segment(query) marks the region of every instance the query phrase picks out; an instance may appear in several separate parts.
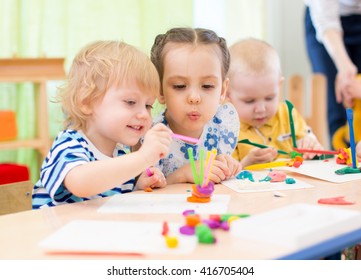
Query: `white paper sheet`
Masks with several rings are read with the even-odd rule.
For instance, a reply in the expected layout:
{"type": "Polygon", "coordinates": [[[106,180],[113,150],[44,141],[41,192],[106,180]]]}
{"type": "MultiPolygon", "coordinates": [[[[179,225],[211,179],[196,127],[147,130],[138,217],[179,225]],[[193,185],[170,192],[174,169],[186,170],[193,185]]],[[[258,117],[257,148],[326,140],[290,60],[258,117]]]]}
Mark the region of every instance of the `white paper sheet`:
{"type": "MultiPolygon", "coordinates": [[[[244,180],[233,178],[222,182],[222,184],[228,187],[237,192],[242,193],[258,192],[271,191],[278,191],[298,189],[313,188],[314,186],[295,178],[295,184],[287,184],[284,182],[273,182],[261,183],[257,182],[265,177],[266,177],[269,171],[252,171],[252,174],[255,180],[255,183],[249,182],[248,180],[244,180]]],[[[288,175],[287,178],[291,178],[288,175]]]]}
{"type": "Polygon", "coordinates": [[[161,235],[163,224],[160,222],[134,222],[112,221],[86,220],[74,220],[61,228],[42,241],[39,245],[47,252],[86,253],[129,253],[144,254],[151,253],[174,254],[188,254],[192,252],[198,243],[196,236],[186,236],[179,233],[180,224],[173,223],[169,223],[169,236],[175,236],[178,240],[178,246],[175,248],[168,248],[166,244],[164,236],[161,235]]]}
{"type": "Polygon", "coordinates": [[[289,171],[301,174],[323,180],[335,183],[341,183],[356,180],[361,180],[361,173],[340,175],[339,175],[334,172],[347,166],[345,165],[341,165],[336,163],[335,159],[330,159],[327,161],[319,160],[310,160],[304,161],[302,165],[298,168],[290,167],[277,167],[273,170],[282,170],[289,171]]]}
{"type": "Polygon", "coordinates": [[[190,194],[153,194],[149,193],[139,194],[133,194],[129,193],[129,194],[116,195],[111,197],[107,202],[98,209],[98,212],[105,213],[175,213],[180,214],[187,210],[194,210],[199,214],[210,214],[219,213],[217,214],[227,213],[228,205],[230,199],[230,195],[213,195],[210,202],[206,203],[193,203],[187,202],[187,197],[192,195],[190,194]]]}
{"type": "Polygon", "coordinates": [[[240,219],[232,222],[231,230],[231,234],[240,238],[249,240],[253,240],[276,244],[295,249],[303,248],[356,229],[361,228],[361,213],[357,211],[341,209],[335,207],[301,204],[292,205],[252,216],[246,219],[240,219]]]}

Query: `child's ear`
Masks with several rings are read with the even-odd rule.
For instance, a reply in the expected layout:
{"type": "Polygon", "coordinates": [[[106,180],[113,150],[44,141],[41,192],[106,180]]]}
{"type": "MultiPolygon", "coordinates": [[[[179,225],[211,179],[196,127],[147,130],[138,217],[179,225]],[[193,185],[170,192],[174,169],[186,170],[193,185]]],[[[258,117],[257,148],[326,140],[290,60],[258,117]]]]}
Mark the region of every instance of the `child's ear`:
{"type": "Polygon", "coordinates": [[[92,111],[92,109],[89,103],[90,102],[82,101],[80,105],[80,108],[79,108],[81,112],[85,115],[91,115],[92,111]]]}
{"type": "Polygon", "coordinates": [[[279,82],[279,94],[278,98],[280,102],[283,102],[284,101],[284,97],[283,88],[284,80],[285,80],[283,76],[281,76],[279,82]]]}
{"type": "Polygon", "coordinates": [[[281,75],[279,83],[281,89],[282,85],[283,86],[285,78],[282,76],[281,75]]]}
{"type": "Polygon", "coordinates": [[[228,94],[229,86],[229,78],[225,78],[225,79],[222,84],[222,92],[220,98],[220,103],[223,103],[226,99],[226,97],[228,101],[228,96],[229,92],[228,94]]]}

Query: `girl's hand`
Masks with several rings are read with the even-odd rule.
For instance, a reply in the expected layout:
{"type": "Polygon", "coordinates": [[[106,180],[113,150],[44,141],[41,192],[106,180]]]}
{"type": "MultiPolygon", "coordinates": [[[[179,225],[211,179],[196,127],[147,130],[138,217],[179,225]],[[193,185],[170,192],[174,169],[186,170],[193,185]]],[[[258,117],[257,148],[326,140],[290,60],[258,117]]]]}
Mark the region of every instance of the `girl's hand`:
{"type": "Polygon", "coordinates": [[[226,180],[236,175],[241,171],[242,171],[242,164],[231,156],[230,155],[226,155],[222,154],[221,155],[217,155],[216,160],[223,162],[226,166],[227,168],[224,170],[223,170],[225,177],[226,180]]]}
{"type": "Polygon", "coordinates": [[[159,123],[154,126],[145,134],[143,143],[139,150],[139,152],[143,154],[144,161],[150,166],[155,164],[162,158],[169,154],[170,149],[170,145],[172,140],[171,135],[171,130],[163,124],[159,123]]]}
{"type": "Polygon", "coordinates": [[[162,188],[166,186],[166,180],[164,175],[159,168],[151,167],[149,169],[152,174],[150,177],[147,172],[145,172],[141,173],[136,184],[136,188],[142,190],[146,188],[152,188],[150,189],[157,188],[162,188]]]}
{"type": "MultiPolygon", "coordinates": [[[[192,169],[190,163],[188,163],[179,168],[167,177],[167,180],[169,184],[177,183],[182,182],[195,183],[192,169]]],[[[231,173],[228,166],[226,161],[221,161],[217,159],[214,159],[212,168],[209,174],[209,180],[217,184],[224,180],[226,180],[227,176],[231,173]]],[[[195,163],[197,175],[199,176],[200,165],[200,161],[198,159],[195,163]]],[[[238,169],[232,167],[232,172],[236,172],[235,169],[238,169]]],[[[206,168],[205,161],[204,164],[204,172],[206,168]]],[[[200,178],[200,182],[204,180],[204,178],[200,178]]]]}
{"type": "Polygon", "coordinates": [[[250,151],[247,156],[243,158],[241,162],[242,162],[243,167],[250,165],[261,163],[265,163],[274,161],[278,155],[278,154],[277,150],[271,147],[267,148],[255,148],[251,150],[250,151]]]}
{"type": "MultiPolygon", "coordinates": [[[[315,136],[306,135],[305,137],[297,141],[297,147],[301,149],[324,150],[324,148],[318,141],[315,136]]],[[[304,159],[311,159],[315,157],[316,155],[317,154],[311,153],[304,153],[303,156],[304,159]]],[[[321,155],[319,154],[317,155],[319,156],[321,155]]]]}

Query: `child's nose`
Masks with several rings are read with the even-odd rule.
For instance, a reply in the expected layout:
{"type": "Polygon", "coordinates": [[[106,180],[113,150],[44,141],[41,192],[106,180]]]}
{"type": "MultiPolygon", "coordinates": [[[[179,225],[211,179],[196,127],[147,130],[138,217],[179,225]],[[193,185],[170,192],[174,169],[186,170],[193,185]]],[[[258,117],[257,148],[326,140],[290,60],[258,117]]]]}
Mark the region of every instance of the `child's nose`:
{"type": "Polygon", "coordinates": [[[201,100],[201,98],[199,94],[198,95],[197,91],[193,90],[193,92],[192,90],[188,97],[188,102],[192,104],[199,104],[201,100]]]}
{"type": "Polygon", "coordinates": [[[266,107],[264,103],[262,102],[258,103],[257,102],[255,109],[256,112],[262,112],[266,110],[266,107]]]}
{"type": "Polygon", "coordinates": [[[150,115],[149,111],[145,108],[144,109],[140,109],[137,114],[137,117],[141,119],[145,119],[150,117],[150,115]]]}

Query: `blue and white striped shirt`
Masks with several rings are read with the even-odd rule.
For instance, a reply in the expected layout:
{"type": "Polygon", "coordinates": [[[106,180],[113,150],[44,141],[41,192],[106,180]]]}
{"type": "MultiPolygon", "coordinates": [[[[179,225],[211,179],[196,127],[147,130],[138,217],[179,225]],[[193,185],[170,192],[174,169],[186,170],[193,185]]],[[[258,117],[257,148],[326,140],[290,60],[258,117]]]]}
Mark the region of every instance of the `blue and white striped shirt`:
{"type": "MultiPolygon", "coordinates": [[[[71,169],[77,166],[85,164],[89,162],[109,158],[100,152],[80,131],[70,130],[65,130],[60,132],[55,140],[51,149],[43,163],[40,173],[40,179],[35,185],[33,190],[32,201],[33,209],[83,201],[96,198],[110,196],[121,193],[130,192],[134,190],[134,178],[123,184],[107,191],[93,196],[84,198],[75,196],[64,186],[64,178],[71,169]]],[[[117,145],[113,153],[113,157],[121,156],[127,153],[122,147],[117,145]]]]}

